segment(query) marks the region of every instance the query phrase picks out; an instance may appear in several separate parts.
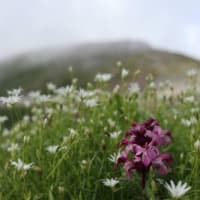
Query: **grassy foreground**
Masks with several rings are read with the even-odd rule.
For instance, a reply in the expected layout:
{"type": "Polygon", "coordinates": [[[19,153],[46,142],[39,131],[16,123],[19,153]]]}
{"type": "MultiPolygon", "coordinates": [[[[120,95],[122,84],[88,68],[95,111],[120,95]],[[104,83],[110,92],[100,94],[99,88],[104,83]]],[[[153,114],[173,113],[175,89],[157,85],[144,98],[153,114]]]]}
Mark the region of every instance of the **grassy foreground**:
{"type": "MultiPolygon", "coordinates": [[[[25,116],[8,131],[4,126],[5,117],[1,117],[0,158],[0,199],[38,200],[43,199],[56,200],[60,199],[71,200],[119,200],[172,199],[172,195],[166,188],[166,183],[172,180],[176,183],[180,180],[192,188],[179,199],[188,199],[199,200],[200,192],[200,125],[199,120],[200,106],[198,89],[195,84],[196,75],[189,72],[188,88],[178,94],[174,94],[172,85],[168,82],[156,85],[150,75],[146,80],[146,87],[141,91],[137,84],[137,72],[135,73],[132,86],[125,83],[128,74],[124,71],[119,85],[110,90],[109,83],[110,77],[100,75],[96,80],[96,85],[90,85],[84,90],[77,87],[75,78],[72,85],[57,89],[52,83],[48,85],[49,95],[42,95],[36,92],[30,92],[31,103],[24,102],[31,110],[31,116],[25,116]],[[150,170],[145,190],[141,189],[140,176],[135,174],[134,178],[129,180],[126,176],[122,167],[115,168],[115,162],[118,146],[126,130],[130,127],[132,122],[142,122],[150,117],[156,118],[162,127],[172,132],[173,142],[165,149],[173,155],[173,165],[170,171],[166,176],[161,176],[150,170]],[[105,186],[105,179],[115,178],[118,182],[115,186],[105,186]]],[[[10,101],[7,109],[12,112],[8,120],[12,120],[12,116],[21,118],[21,113],[10,108],[17,106],[10,101]]],[[[18,96],[15,91],[9,95],[18,96]]]]}

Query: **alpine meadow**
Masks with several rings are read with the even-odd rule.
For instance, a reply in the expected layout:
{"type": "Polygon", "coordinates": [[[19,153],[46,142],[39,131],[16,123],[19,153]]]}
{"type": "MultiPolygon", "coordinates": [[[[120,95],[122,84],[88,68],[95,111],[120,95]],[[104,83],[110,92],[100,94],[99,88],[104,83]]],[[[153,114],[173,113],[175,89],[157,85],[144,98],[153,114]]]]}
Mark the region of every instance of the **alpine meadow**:
{"type": "Polygon", "coordinates": [[[199,72],[196,68],[187,70],[185,76],[187,83],[185,87],[177,92],[175,85],[169,81],[155,81],[152,74],[146,75],[143,85],[139,83],[141,73],[139,69],[131,73],[121,62],[117,62],[115,70],[120,80],[112,85],[113,73],[97,73],[94,77],[94,81],[83,88],[78,85],[78,79],[73,76],[73,68],[68,69],[71,76],[70,84],[60,87],[52,83],[47,84],[45,92],[35,91],[24,92],[22,87],[7,91],[7,95],[0,97],[1,106],[7,114],[0,117],[0,129],[1,133],[0,142],[0,199],[9,200],[17,199],[32,200],[119,200],[160,200],[166,199],[199,200],[200,192],[200,158],[200,121],[200,91],[198,85],[199,72]]]}

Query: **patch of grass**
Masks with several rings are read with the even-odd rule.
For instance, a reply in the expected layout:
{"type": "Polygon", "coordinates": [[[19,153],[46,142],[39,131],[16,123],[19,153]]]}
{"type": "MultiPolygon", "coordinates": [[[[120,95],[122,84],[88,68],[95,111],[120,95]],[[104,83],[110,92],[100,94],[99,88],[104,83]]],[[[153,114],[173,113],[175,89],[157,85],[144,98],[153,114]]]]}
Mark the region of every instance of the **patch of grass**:
{"type": "MultiPolygon", "coordinates": [[[[199,93],[195,88],[192,81],[188,90],[175,95],[170,87],[164,84],[161,88],[152,84],[152,80],[149,78],[145,85],[144,91],[132,90],[128,89],[128,83],[123,79],[120,80],[120,90],[111,91],[109,83],[96,83],[84,90],[80,91],[76,84],[67,87],[64,91],[59,88],[50,91],[50,97],[44,100],[39,96],[32,103],[30,114],[26,117],[16,123],[5,133],[4,124],[1,125],[0,160],[0,198],[5,200],[10,199],[55,199],[84,200],[88,199],[92,200],[105,200],[109,199],[124,200],[134,199],[138,200],[147,199],[166,199],[170,196],[161,182],[172,180],[176,182],[179,180],[186,182],[191,186],[191,190],[180,199],[189,199],[198,200],[200,193],[199,166],[200,168],[199,149],[193,144],[200,139],[199,130],[199,93]],[[135,179],[128,180],[122,167],[115,168],[115,164],[108,159],[112,154],[118,152],[118,146],[126,131],[130,126],[132,122],[142,122],[150,117],[155,117],[159,122],[162,127],[172,132],[173,141],[168,147],[163,149],[173,154],[174,163],[169,174],[165,176],[161,176],[152,172],[149,175],[147,186],[145,190],[141,189],[140,178],[136,173],[135,179]],[[120,182],[113,188],[106,187],[102,182],[105,178],[117,178],[120,182]],[[26,164],[31,163],[30,169],[23,168],[23,165],[18,165],[18,169],[14,163],[19,159],[26,164]],[[112,132],[120,132],[119,136],[112,137],[112,132]],[[187,119],[189,123],[184,123],[187,119]]],[[[14,115],[15,111],[7,109],[14,115]]],[[[129,76],[126,80],[130,80],[129,76]]]]}

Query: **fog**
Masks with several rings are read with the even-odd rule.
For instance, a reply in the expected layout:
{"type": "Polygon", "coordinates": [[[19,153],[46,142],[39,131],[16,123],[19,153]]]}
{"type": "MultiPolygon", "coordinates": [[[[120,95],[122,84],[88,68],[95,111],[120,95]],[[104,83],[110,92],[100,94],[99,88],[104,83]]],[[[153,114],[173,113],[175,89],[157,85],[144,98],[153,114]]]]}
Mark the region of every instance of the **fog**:
{"type": "Polygon", "coordinates": [[[181,0],[170,0],[166,1],[156,0],[81,0],[6,0],[0,0],[0,59],[4,59],[11,56],[25,52],[39,49],[61,47],[81,43],[95,41],[100,41],[128,39],[138,39],[146,41],[157,47],[180,52],[196,57],[200,58],[200,11],[199,13],[200,2],[196,0],[185,1],[181,0]]]}

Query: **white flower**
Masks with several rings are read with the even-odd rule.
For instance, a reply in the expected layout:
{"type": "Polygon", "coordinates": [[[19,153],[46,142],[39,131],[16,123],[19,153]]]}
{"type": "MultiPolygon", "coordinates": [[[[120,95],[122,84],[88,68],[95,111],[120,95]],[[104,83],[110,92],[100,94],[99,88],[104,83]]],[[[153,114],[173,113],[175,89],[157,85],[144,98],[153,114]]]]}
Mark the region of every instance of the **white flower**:
{"type": "Polygon", "coordinates": [[[184,119],[184,117],[181,121],[182,124],[188,127],[189,127],[197,123],[197,119],[193,116],[189,119],[184,119]]]}
{"type": "Polygon", "coordinates": [[[90,99],[84,100],[84,104],[88,107],[94,107],[98,105],[97,102],[98,101],[94,98],[92,99],[90,99]]]}
{"type": "Polygon", "coordinates": [[[198,113],[199,112],[199,108],[191,108],[190,111],[192,113],[198,113]]]}
{"type": "Polygon", "coordinates": [[[186,119],[181,119],[181,123],[186,126],[188,127],[192,125],[191,124],[190,120],[186,119]]]}
{"type": "Polygon", "coordinates": [[[185,97],[184,100],[185,103],[190,103],[194,102],[195,99],[194,96],[187,96],[189,97],[185,97]]]}
{"type": "Polygon", "coordinates": [[[190,119],[191,124],[193,124],[197,123],[197,121],[196,117],[192,116],[190,119]]]}
{"type": "Polygon", "coordinates": [[[23,120],[24,123],[26,123],[30,122],[30,116],[26,115],[25,115],[22,120],[23,120]]]}
{"type": "Polygon", "coordinates": [[[54,91],[56,89],[56,85],[55,84],[50,82],[51,83],[47,83],[47,89],[51,91],[54,91]]]}
{"type": "Polygon", "coordinates": [[[129,72],[128,70],[123,68],[121,72],[121,75],[122,79],[123,79],[128,76],[129,72]]]}
{"type": "Polygon", "coordinates": [[[82,160],[81,163],[83,165],[87,165],[88,163],[88,161],[86,160],[82,160]]]}
{"type": "Polygon", "coordinates": [[[131,94],[134,93],[139,93],[140,91],[140,87],[138,83],[131,83],[128,89],[128,90],[131,94]]]}
{"type": "Polygon", "coordinates": [[[37,102],[40,103],[45,103],[50,101],[51,100],[50,97],[52,96],[48,95],[39,95],[37,99],[37,102]]]}
{"type": "Polygon", "coordinates": [[[115,92],[115,94],[119,92],[120,88],[120,85],[118,84],[114,87],[113,92],[114,94],[115,92]]]}
{"type": "Polygon", "coordinates": [[[73,71],[73,67],[71,66],[70,67],[69,65],[68,70],[70,73],[73,71]]]}
{"type": "Polygon", "coordinates": [[[75,136],[77,133],[75,129],[71,128],[67,129],[69,130],[69,133],[71,136],[75,136]]]}
{"type": "Polygon", "coordinates": [[[108,160],[114,163],[117,163],[117,161],[121,154],[120,153],[119,151],[118,153],[114,153],[109,156],[108,160]]]}
{"type": "Polygon", "coordinates": [[[51,145],[53,146],[48,146],[46,149],[47,151],[53,154],[56,152],[59,146],[60,145],[51,145]]]}
{"type": "Polygon", "coordinates": [[[63,142],[66,143],[70,140],[75,138],[77,134],[77,131],[75,129],[71,128],[69,128],[68,131],[69,131],[69,135],[63,137],[63,142]]]}
{"type": "Polygon", "coordinates": [[[122,62],[121,61],[117,61],[116,63],[117,67],[118,67],[122,66],[122,62]]]}
{"type": "Polygon", "coordinates": [[[73,92],[74,88],[73,86],[67,86],[65,87],[61,87],[55,90],[55,93],[61,96],[65,96],[73,92]]]}
{"type": "Polygon", "coordinates": [[[22,96],[20,96],[20,94],[22,90],[20,87],[19,89],[15,89],[8,91],[8,95],[10,96],[6,97],[0,97],[0,102],[4,104],[8,104],[6,105],[9,106],[13,104],[17,103],[21,100],[22,96]]]}
{"type": "Polygon", "coordinates": [[[33,99],[35,99],[39,98],[40,94],[40,91],[33,91],[29,92],[28,96],[33,99]]]}
{"type": "Polygon", "coordinates": [[[200,140],[196,140],[196,142],[194,144],[194,148],[198,151],[200,151],[200,140]]]}
{"type": "Polygon", "coordinates": [[[8,129],[4,129],[2,133],[3,136],[7,136],[11,134],[11,133],[8,129]]]}
{"type": "Polygon", "coordinates": [[[114,132],[110,134],[110,137],[114,139],[119,137],[119,136],[121,133],[121,131],[116,131],[118,132],[114,132]]]}
{"type": "Polygon", "coordinates": [[[112,128],[114,128],[116,124],[114,120],[110,118],[109,117],[108,122],[109,126],[112,128]]]}
{"type": "Polygon", "coordinates": [[[28,136],[25,135],[23,138],[24,143],[29,143],[30,139],[30,136],[26,135],[28,136]]]}
{"type": "Polygon", "coordinates": [[[170,193],[173,199],[174,198],[178,198],[182,197],[185,193],[191,189],[191,187],[189,187],[188,188],[187,183],[182,184],[182,183],[180,180],[176,186],[172,180],[170,180],[170,184],[166,183],[165,182],[165,187],[170,193]]]}
{"type": "Polygon", "coordinates": [[[193,77],[197,75],[197,70],[195,69],[189,69],[186,73],[188,77],[193,77]]]}
{"type": "Polygon", "coordinates": [[[149,85],[150,88],[154,89],[156,86],[155,82],[153,80],[149,85]]]}
{"type": "Polygon", "coordinates": [[[112,77],[112,75],[107,73],[108,74],[104,73],[106,74],[102,74],[98,73],[95,78],[95,81],[100,82],[108,82],[112,77]]]}
{"type": "Polygon", "coordinates": [[[7,92],[9,96],[19,96],[21,94],[22,90],[22,88],[17,88],[19,89],[8,90],[7,92]]]}
{"type": "Polygon", "coordinates": [[[78,92],[78,96],[83,99],[86,98],[91,97],[95,95],[95,91],[89,91],[82,89],[81,88],[78,92]]]}
{"type": "Polygon", "coordinates": [[[102,181],[105,186],[113,188],[114,187],[116,187],[114,186],[120,182],[116,179],[110,178],[112,179],[106,179],[102,181]]]}
{"type": "Polygon", "coordinates": [[[0,124],[3,123],[8,120],[8,117],[6,116],[0,116],[0,124]]]}
{"type": "Polygon", "coordinates": [[[19,145],[16,143],[12,143],[8,148],[8,150],[7,148],[8,152],[13,152],[19,150],[19,145]]]}
{"type": "Polygon", "coordinates": [[[22,159],[18,159],[18,161],[17,162],[13,161],[11,161],[11,165],[15,166],[19,172],[19,170],[22,170],[26,171],[32,168],[33,164],[33,163],[28,164],[22,163],[24,162],[20,160],[22,159]]]}
{"type": "Polygon", "coordinates": [[[10,105],[18,103],[21,99],[21,96],[11,96],[7,97],[0,97],[0,102],[4,104],[10,105]]]}

